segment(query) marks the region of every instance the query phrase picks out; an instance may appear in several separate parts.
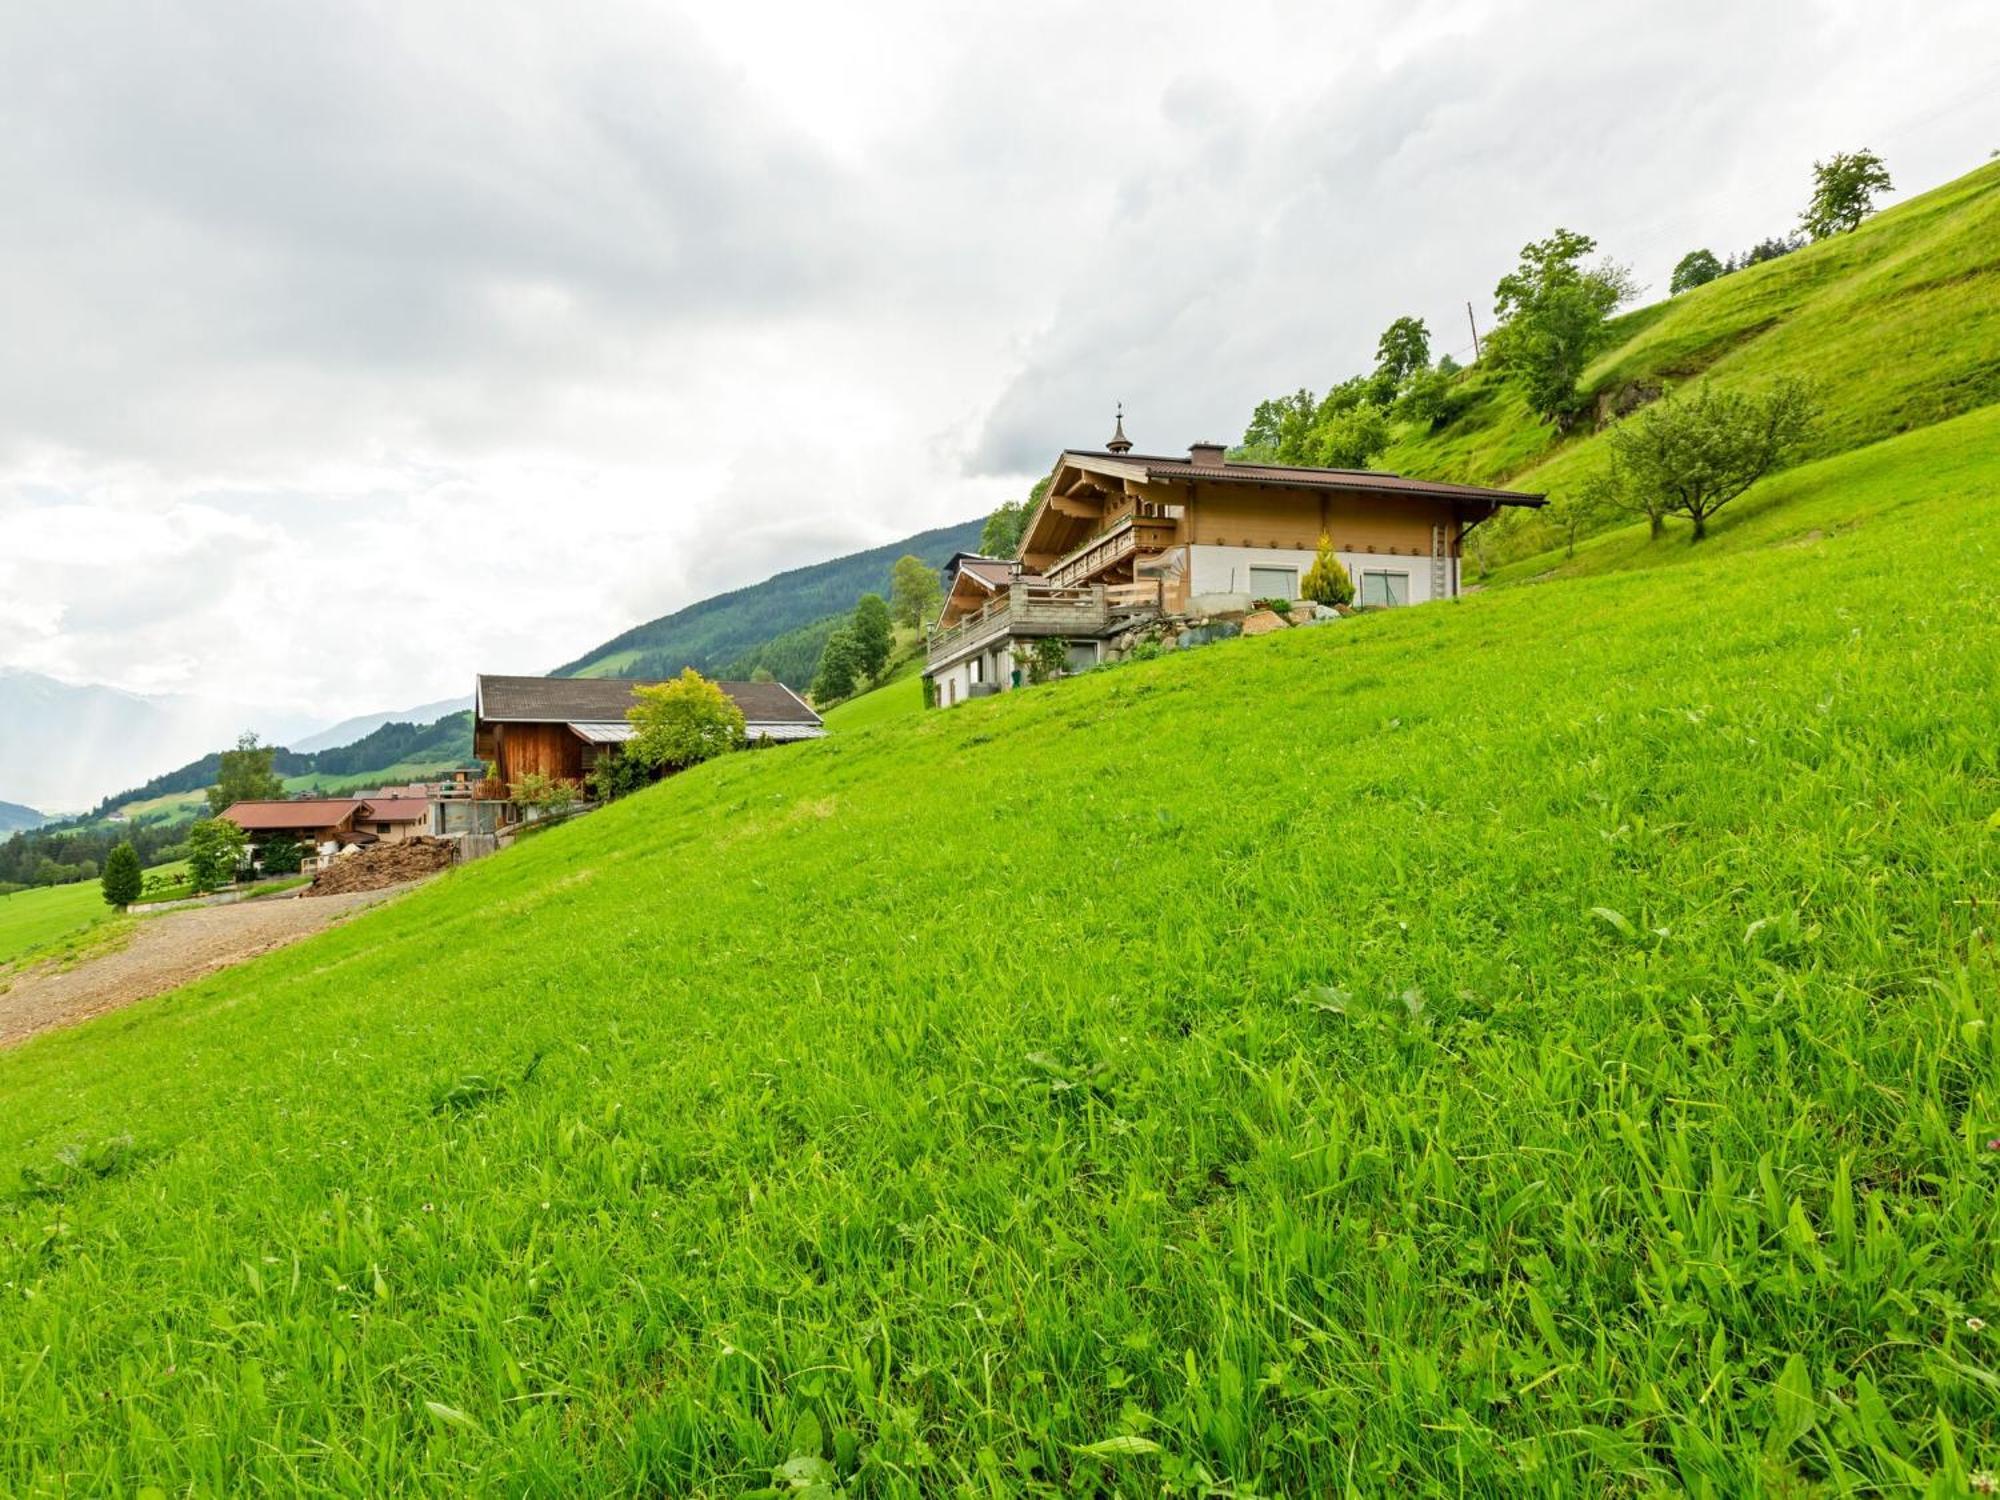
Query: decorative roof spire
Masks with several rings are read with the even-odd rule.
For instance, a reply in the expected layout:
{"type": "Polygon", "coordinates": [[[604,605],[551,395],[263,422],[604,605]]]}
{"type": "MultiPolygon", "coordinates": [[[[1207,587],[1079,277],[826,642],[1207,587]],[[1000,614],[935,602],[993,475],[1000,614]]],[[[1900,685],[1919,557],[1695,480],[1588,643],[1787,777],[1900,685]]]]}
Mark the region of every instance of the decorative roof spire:
{"type": "Polygon", "coordinates": [[[1117,417],[1114,435],[1106,444],[1107,451],[1118,454],[1126,453],[1133,447],[1132,443],[1125,435],[1122,424],[1122,401],[1117,406],[1117,417]]]}

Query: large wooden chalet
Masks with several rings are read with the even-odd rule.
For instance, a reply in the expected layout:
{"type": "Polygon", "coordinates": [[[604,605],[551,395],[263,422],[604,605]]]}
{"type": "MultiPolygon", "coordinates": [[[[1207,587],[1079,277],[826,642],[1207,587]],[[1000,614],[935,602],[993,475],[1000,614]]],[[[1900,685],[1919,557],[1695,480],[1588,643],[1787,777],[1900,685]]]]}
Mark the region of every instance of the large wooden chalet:
{"type": "Polygon", "coordinates": [[[1146,614],[1178,615],[1273,598],[1297,600],[1321,535],[1329,537],[1365,606],[1409,605],[1458,595],[1464,536],[1505,507],[1543,505],[1543,495],[1413,479],[1387,473],[1229,462],[1222,444],[1194,443],[1185,458],[1135,454],[1120,421],[1104,449],[1062,452],[1013,558],[960,555],[947,565],[946,598],[930,639],[926,671],[940,705],[1017,686],[1016,643],[1050,636],[1065,640],[1072,669],[1096,663],[1105,639],[1146,614]]]}
{"type": "MultiPolygon", "coordinates": [[[[634,704],[634,688],[650,684],[611,678],[561,678],[481,674],[477,679],[474,712],[474,754],[489,764],[493,780],[510,787],[532,772],[560,780],[581,781],[605,750],[627,742],[634,732],[626,713],[634,704]]],[[[723,682],[719,685],[744,714],[747,741],[752,747],[822,737],[826,731],[818,715],[792,690],[780,683],[723,682]]]]}

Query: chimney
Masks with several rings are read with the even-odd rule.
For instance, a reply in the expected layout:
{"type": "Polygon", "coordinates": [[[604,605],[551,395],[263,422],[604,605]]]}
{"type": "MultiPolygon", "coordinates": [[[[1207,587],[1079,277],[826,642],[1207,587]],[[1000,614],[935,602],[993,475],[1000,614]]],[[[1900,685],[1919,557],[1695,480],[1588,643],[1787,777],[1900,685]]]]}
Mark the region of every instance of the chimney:
{"type": "Polygon", "coordinates": [[[1190,445],[1189,450],[1192,465],[1197,468],[1208,469],[1219,469],[1224,466],[1226,449],[1224,444],[1210,442],[1198,442],[1190,445]]]}

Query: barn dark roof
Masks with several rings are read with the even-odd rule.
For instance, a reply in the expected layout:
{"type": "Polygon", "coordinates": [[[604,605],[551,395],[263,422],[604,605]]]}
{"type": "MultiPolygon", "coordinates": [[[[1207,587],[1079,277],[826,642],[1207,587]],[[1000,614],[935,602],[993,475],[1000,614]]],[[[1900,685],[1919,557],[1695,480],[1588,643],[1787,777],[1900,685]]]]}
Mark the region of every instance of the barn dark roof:
{"type": "MultiPolygon", "coordinates": [[[[554,723],[623,721],[633,702],[633,688],[649,684],[626,679],[480,675],[477,679],[475,718],[484,723],[554,723]]],[[[742,711],[747,724],[789,724],[819,726],[819,715],[782,683],[722,682],[718,684],[742,711]]]]}

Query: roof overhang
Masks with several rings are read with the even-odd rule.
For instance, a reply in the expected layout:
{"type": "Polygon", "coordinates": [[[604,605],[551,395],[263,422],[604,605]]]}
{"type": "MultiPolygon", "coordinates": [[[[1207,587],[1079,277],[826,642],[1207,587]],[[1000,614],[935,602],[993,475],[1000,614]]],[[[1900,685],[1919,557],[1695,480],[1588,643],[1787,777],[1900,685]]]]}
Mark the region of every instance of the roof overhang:
{"type": "Polygon", "coordinates": [[[586,721],[568,723],[567,727],[582,740],[593,745],[622,744],[636,737],[636,727],[629,722],[586,721]]]}

